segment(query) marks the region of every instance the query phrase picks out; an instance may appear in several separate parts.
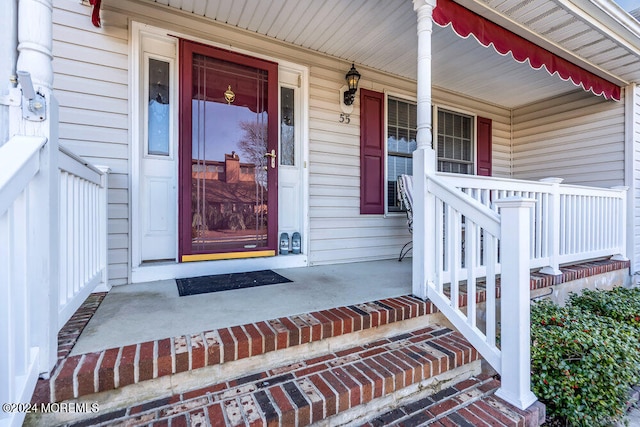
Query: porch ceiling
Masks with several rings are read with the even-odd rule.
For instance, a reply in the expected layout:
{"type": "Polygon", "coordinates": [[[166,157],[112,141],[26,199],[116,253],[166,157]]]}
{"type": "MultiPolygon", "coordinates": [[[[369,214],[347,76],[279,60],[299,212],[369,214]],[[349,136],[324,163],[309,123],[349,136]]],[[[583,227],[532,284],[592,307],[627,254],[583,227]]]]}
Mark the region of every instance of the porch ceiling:
{"type": "MultiPolygon", "coordinates": [[[[147,0],[296,45],[367,67],[415,80],[417,46],[416,17],[411,0],[348,0],[305,1],[293,0],[147,0]]],[[[619,85],[640,81],[640,24],[609,0],[574,0],[573,4],[565,0],[455,0],[468,8],[551,51],[619,85]],[[588,17],[583,9],[598,17],[599,23],[588,17]],[[609,34],[617,34],[615,43],[609,34]]],[[[526,64],[517,63],[510,55],[502,56],[492,48],[484,48],[474,38],[464,39],[456,35],[450,27],[441,28],[434,24],[433,47],[433,84],[444,89],[512,108],[575,90],[576,86],[542,70],[533,70],[526,64]]]]}

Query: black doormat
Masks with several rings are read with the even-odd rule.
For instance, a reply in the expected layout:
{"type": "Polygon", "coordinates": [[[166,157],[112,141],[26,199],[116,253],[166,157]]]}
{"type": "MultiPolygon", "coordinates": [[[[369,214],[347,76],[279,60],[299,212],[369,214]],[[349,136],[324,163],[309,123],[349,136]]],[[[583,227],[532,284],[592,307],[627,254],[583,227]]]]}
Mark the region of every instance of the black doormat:
{"type": "Polygon", "coordinates": [[[260,271],[204,276],[188,278],[176,279],[179,293],[180,296],[186,296],[207,293],[230,290],[247,288],[266,285],[293,282],[271,270],[262,270],[260,271]]]}

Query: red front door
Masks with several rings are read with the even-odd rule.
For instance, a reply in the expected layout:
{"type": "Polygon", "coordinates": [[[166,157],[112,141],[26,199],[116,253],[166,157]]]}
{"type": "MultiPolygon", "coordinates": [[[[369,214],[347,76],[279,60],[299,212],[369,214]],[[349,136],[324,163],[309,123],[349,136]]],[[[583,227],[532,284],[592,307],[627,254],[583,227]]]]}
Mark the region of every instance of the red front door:
{"type": "Polygon", "coordinates": [[[180,110],[179,233],[179,248],[181,260],[186,261],[275,255],[277,246],[277,107],[277,64],[197,43],[181,40],[180,110]]]}

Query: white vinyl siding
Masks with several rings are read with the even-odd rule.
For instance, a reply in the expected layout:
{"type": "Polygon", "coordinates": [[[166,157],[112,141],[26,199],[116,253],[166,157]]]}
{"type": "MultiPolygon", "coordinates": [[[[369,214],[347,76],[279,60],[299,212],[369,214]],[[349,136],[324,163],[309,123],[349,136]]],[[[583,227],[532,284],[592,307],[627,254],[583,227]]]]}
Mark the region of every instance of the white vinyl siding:
{"type": "MultiPolygon", "coordinates": [[[[358,92],[349,124],[339,123],[338,89],[344,84],[344,75],[348,69],[336,63],[335,67],[312,66],[310,70],[309,152],[310,246],[309,260],[311,264],[321,264],[381,259],[397,257],[400,249],[410,238],[406,224],[406,217],[399,215],[385,217],[381,215],[360,215],[360,105],[358,92]]],[[[389,77],[376,75],[373,71],[358,68],[362,75],[360,87],[382,92],[386,89],[409,94],[416,88],[413,84],[401,81],[402,86],[394,85],[389,77]]]]}
{"type": "Polygon", "coordinates": [[[513,111],[513,178],[537,180],[548,177],[557,177],[564,178],[564,183],[604,187],[609,187],[624,184],[624,102],[606,101],[585,91],[577,91],[567,95],[549,100],[518,109],[513,111]]]}
{"type": "Polygon", "coordinates": [[[76,1],[63,0],[55,1],[53,13],[54,93],[60,105],[60,144],[66,147],[95,165],[104,165],[110,167],[108,199],[108,275],[110,283],[115,285],[128,283],[129,238],[128,117],[128,40],[127,17],[117,14],[109,14],[107,25],[100,29],[92,27],[90,17],[91,9],[76,1]]]}

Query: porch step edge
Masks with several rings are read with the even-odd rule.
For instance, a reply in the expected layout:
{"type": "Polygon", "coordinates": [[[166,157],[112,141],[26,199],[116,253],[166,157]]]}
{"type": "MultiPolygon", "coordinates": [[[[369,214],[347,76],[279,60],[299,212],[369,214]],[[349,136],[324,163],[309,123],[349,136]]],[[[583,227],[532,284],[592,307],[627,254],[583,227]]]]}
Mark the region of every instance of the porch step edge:
{"type": "Polygon", "coordinates": [[[550,275],[538,272],[531,272],[530,287],[532,291],[565,283],[597,275],[630,268],[630,260],[616,260],[608,258],[606,259],[594,260],[577,264],[564,266],[560,267],[561,274],[557,275],[550,275]]]}
{"type": "MultiPolygon", "coordinates": [[[[107,409],[100,405],[100,415],[84,414],[82,420],[69,414],[40,414],[29,419],[28,425],[66,425],[77,427],[88,425],[110,426],[131,423],[166,425],[168,421],[190,424],[198,420],[204,425],[234,426],[241,425],[308,425],[316,423],[320,425],[336,425],[362,418],[362,407],[366,415],[371,413],[368,403],[385,396],[391,401],[401,401],[418,393],[436,393],[441,389],[480,373],[480,354],[457,332],[437,324],[340,351],[329,352],[322,356],[302,359],[298,362],[221,383],[209,383],[206,387],[153,399],[145,399],[136,394],[130,394],[128,405],[118,408],[107,409]],[[347,414],[337,418],[336,414],[347,414]]],[[[95,402],[94,396],[86,396],[67,403],[95,402]]],[[[124,389],[111,391],[111,397],[116,393],[124,393],[124,389]]]]}
{"type": "Polygon", "coordinates": [[[421,319],[425,323],[424,316],[439,313],[430,301],[423,301],[412,296],[402,296],[275,319],[203,332],[192,335],[183,335],[68,357],[61,360],[54,370],[49,380],[41,380],[33,397],[33,403],[58,402],[96,393],[122,388],[130,385],[254,357],[304,345],[316,343],[343,336],[348,336],[347,342],[370,339],[376,339],[376,333],[386,333],[386,325],[399,324],[410,319],[421,319]]]}
{"type": "Polygon", "coordinates": [[[404,403],[391,410],[377,416],[372,417],[361,427],[402,426],[486,426],[501,425],[525,427],[537,427],[544,424],[546,416],[546,409],[544,404],[538,401],[524,410],[515,407],[495,396],[495,393],[500,386],[500,381],[496,378],[483,373],[448,387],[444,387],[436,394],[404,403]]]}

